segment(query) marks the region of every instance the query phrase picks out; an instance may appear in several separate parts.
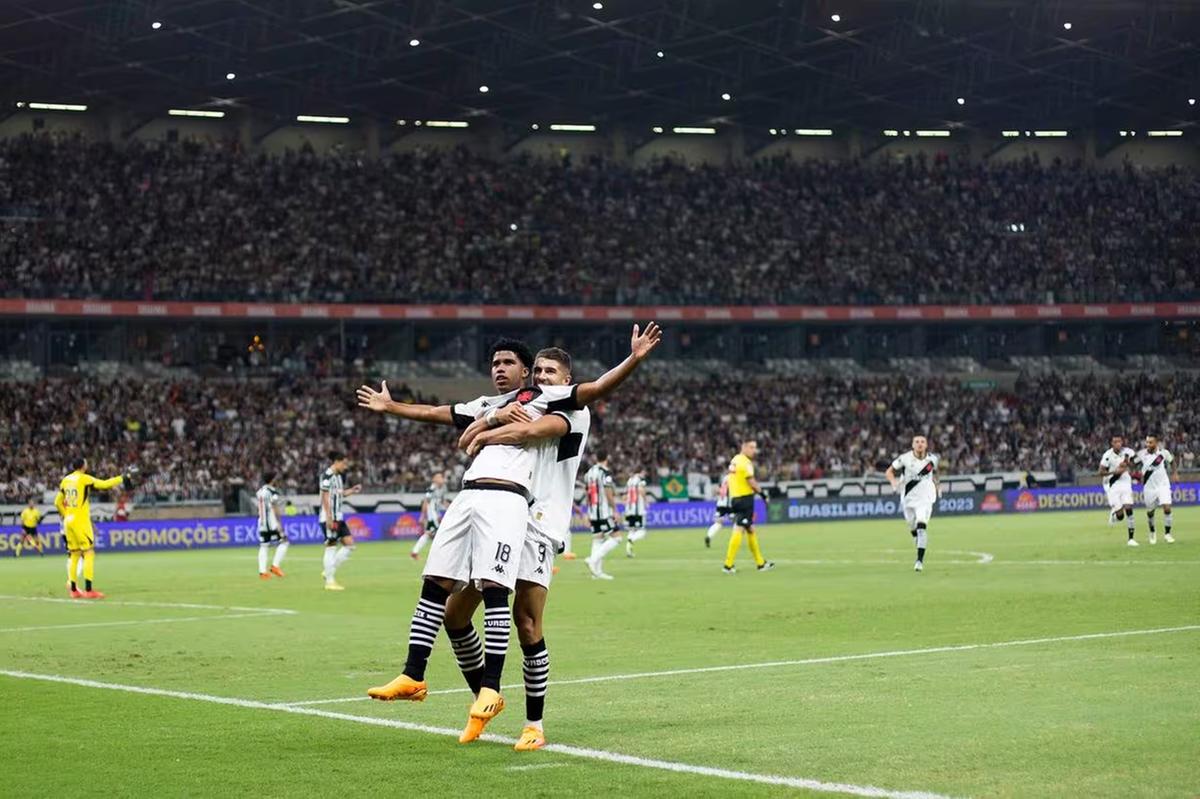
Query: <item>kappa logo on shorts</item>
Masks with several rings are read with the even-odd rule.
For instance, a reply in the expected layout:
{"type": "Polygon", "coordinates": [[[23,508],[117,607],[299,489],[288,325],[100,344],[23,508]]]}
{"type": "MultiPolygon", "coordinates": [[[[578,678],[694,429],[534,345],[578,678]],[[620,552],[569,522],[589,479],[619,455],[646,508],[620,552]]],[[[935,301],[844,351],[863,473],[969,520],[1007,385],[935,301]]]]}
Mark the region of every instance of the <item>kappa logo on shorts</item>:
{"type": "Polygon", "coordinates": [[[535,571],[536,574],[544,574],[545,572],[543,567],[538,567],[535,571]]]}
{"type": "Polygon", "coordinates": [[[501,575],[505,574],[504,567],[500,564],[496,564],[493,569],[496,573],[501,575]]]}

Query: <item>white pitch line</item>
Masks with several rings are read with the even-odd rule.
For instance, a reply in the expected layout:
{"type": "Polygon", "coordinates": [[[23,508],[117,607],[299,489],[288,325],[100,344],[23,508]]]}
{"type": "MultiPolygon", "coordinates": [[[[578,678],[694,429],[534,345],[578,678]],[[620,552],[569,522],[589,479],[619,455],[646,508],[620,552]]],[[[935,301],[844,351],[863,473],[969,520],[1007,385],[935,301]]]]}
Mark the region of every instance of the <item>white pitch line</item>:
{"type": "MultiPolygon", "coordinates": [[[[973,644],[951,645],[923,648],[753,663],[606,675],[549,682],[550,687],[672,676],[676,676],[835,663],[887,658],[1036,645],[1050,643],[1093,640],[1200,630],[1200,624],[1172,627],[1085,634],[973,644]]],[[[282,703],[279,706],[294,707],[362,701],[370,698],[363,696],[282,703]]],[[[468,688],[428,691],[432,695],[466,693],[468,688]]],[[[503,690],[523,688],[523,683],[502,686],[503,690]]]]}
{"type": "Polygon", "coordinates": [[[538,763],[526,765],[509,766],[504,769],[507,771],[529,771],[542,769],[568,766],[569,764],[561,762],[551,762],[549,763],[538,763]]]}
{"type": "MultiPolygon", "coordinates": [[[[816,779],[759,774],[628,755],[601,750],[558,744],[544,746],[542,751],[598,761],[616,763],[658,770],[760,784],[805,789],[817,792],[843,794],[884,799],[950,799],[944,795],[922,791],[900,791],[873,786],[821,781],[816,779]]],[[[104,682],[93,680],[1,669],[0,675],[21,679],[34,680],[131,693],[212,703],[243,708],[280,712],[324,718],[456,738],[460,734],[458,730],[431,726],[378,717],[367,717],[308,708],[274,704],[251,700],[104,682]]],[[[486,733],[481,740],[511,746],[515,740],[486,733]]]]}
{"type": "Polygon", "coordinates": [[[35,601],[40,602],[59,603],[82,607],[95,607],[116,605],[121,606],[194,609],[226,610],[284,615],[296,615],[298,611],[291,609],[256,607],[229,606],[206,604],[116,600],[106,599],[102,601],[82,601],[70,598],[48,597],[37,597],[13,595],[0,595],[0,600],[35,601]]]}
{"type": "Polygon", "coordinates": [[[223,614],[203,616],[164,618],[102,622],[72,623],[66,624],[0,628],[0,633],[23,632],[66,629],[145,625],[203,621],[259,617],[273,617],[280,614],[260,612],[251,613],[223,614]]]}

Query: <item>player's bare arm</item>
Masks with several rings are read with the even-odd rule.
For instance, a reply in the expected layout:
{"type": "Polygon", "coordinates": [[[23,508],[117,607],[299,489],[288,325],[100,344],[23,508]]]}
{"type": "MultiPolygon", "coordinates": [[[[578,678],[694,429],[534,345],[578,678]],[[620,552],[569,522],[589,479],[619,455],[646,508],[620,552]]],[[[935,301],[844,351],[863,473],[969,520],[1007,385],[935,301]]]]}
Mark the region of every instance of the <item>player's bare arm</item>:
{"type": "Polygon", "coordinates": [[[343,496],[351,496],[357,494],[361,492],[363,487],[360,483],[354,486],[343,491],[343,496]]]}
{"type": "Polygon", "coordinates": [[[577,403],[582,407],[604,398],[611,394],[626,380],[660,343],[662,338],[661,328],[654,322],[649,322],[643,332],[636,323],[631,334],[630,356],[595,381],[578,384],[576,391],[577,403]]]}
{"type": "Polygon", "coordinates": [[[331,506],[330,492],[326,490],[322,490],[320,494],[320,501],[326,520],[327,525],[333,523],[333,516],[331,506]]]}
{"type": "Polygon", "coordinates": [[[460,449],[467,451],[470,444],[481,432],[515,423],[530,423],[532,419],[524,405],[517,402],[513,402],[503,407],[488,413],[471,423],[460,436],[458,444],[460,449]]]}
{"type": "Polygon", "coordinates": [[[505,445],[522,446],[534,441],[561,437],[569,432],[569,425],[563,417],[556,414],[540,417],[536,422],[524,422],[509,424],[502,427],[479,433],[469,444],[466,450],[469,455],[474,455],[485,446],[500,444],[505,445]]]}
{"type": "Polygon", "coordinates": [[[889,466],[885,473],[885,475],[893,490],[897,490],[900,485],[893,467],[889,466]]]}
{"type": "Polygon", "coordinates": [[[392,399],[385,380],[378,391],[364,384],[356,392],[359,407],[376,412],[386,413],[413,421],[451,426],[454,424],[452,409],[450,405],[437,406],[398,402],[392,399]]]}

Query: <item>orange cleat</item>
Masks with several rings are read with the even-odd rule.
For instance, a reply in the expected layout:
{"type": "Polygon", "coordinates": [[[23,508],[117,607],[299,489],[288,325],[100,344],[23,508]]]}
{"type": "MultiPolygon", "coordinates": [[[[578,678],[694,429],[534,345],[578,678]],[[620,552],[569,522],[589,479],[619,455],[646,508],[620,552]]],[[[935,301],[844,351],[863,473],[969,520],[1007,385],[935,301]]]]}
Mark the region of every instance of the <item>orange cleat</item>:
{"type": "Polygon", "coordinates": [[[71,590],[69,593],[70,597],[74,599],[81,599],[85,597],[84,592],[77,590],[71,590]]]}
{"type": "Polygon", "coordinates": [[[280,567],[272,565],[269,570],[271,574],[277,577],[281,578],[285,577],[285,574],[280,567]]]}
{"type": "Polygon", "coordinates": [[[562,558],[569,561],[574,560],[577,558],[576,554],[573,552],[566,552],[562,554],[562,558]]]}
{"type": "Polygon", "coordinates": [[[105,598],[105,594],[99,591],[95,590],[90,590],[83,593],[82,597],[86,599],[101,599],[105,598]]]}
{"type": "Polygon", "coordinates": [[[415,701],[424,701],[427,694],[427,683],[423,681],[416,681],[404,674],[401,674],[383,686],[369,688],[367,693],[370,698],[382,701],[394,701],[398,700],[415,701]]]}
{"type": "Polygon", "coordinates": [[[520,738],[513,748],[517,751],[533,751],[542,748],[546,743],[545,735],[543,730],[532,725],[528,725],[523,728],[520,738]]]}
{"type": "Polygon", "coordinates": [[[473,742],[481,736],[488,722],[500,713],[506,707],[502,696],[495,690],[485,687],[480,689],[479,695],[470,708],[468,721],[458,741],[463,744],[473,742]]]}
{"type": "Polygon", "coordinates": [[[258,576],[259,576],[261,580],[266,580],[270,579],[270,573],[266,572],[260,572],[258,576]]]}
{"type": "Polygon", "coordinates": [[[560,571],[560,567],[556,566],[552,566],[552,575],[557,575],[560,571]]]}

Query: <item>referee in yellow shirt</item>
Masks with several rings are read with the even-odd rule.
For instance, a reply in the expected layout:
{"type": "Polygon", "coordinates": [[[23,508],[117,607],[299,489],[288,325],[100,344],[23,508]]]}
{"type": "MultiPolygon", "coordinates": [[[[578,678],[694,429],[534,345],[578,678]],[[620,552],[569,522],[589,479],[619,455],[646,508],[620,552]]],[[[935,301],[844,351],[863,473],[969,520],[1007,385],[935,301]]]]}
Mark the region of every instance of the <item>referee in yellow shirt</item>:
{"type": "Polygon", "coordinates": [[[735,526],[730,539],[722,572],[729,574],[737,573],[734,563],[744,534],[758,571],[773,570],[775,563],[765,560],[761,552],[753,526],[755,511],[754,504],[755,496],[760,495],[766,500],[766,494],[755,479],[753,460],[757,454],[758,446],[756,440],[748,439],[742,443],[740,452],[730,461],[728,483],[731,508],[735,526]]]}
{"type": "Polygon", "coordinates": [[[21,541],[14,550],[17,557],[21,555],[24,547],[31,546],[36,549],[40,555],[44,555],[43,545],[38,535],[37,527],[42,517],[41,513],[36,506],[36,500],[31,498],[27,507],[22,510],[20,517],[22,528],[22,537],[21,541]]]}

